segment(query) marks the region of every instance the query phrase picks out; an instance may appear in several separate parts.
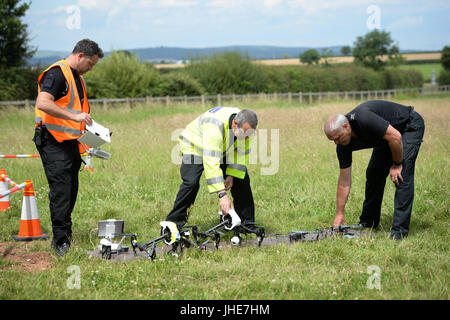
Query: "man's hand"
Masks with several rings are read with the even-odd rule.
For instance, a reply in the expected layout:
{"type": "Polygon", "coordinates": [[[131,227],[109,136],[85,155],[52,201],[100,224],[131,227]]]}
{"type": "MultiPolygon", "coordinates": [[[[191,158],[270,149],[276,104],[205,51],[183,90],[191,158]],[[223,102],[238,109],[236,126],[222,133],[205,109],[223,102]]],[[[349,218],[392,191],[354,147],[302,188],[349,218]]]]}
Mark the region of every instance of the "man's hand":
{"type": "Polygon", "coordinates": [[[233,185],[233,176],[227,176],[224,182],[225,186],[225,191],[227,191],[231,189],[233,185]]]}
{"type": "Polygon", "coordinates": [[[402,170],[402,164],[398,165],[393,164],[390,169],[390,177],[393,183],[397,186],[398,186],[400,182],[403,182],[403,179],[401,174],[402,170]]]}
{"type": "Polygon", "coordinates": [[[74,114],[65,109],[58,106],[54,101],[54,97],[50,94],[46,92],[40,92],[37,98],[36,104],[38,109],[54,117],[62,119],[70,120],[78,122],[85,122],[89,125],[92,125],[92,118],[90,114],[81,112],[83,113],[74,114]]]}
{"type": "Polygon", "coordinates": [[[80,122],[86,122],[87,125],[92,125],[92,118],[90,114],[86,113],[78,113],[80,114],[75,114],[74,117],[73,121],[80,122]]]}
{"type": "Polygon", "coordinates": [[[220,210],[223,214],[224,216],[227,215],[228,215],[229,210],[233,208],[232,203],[228,195],[226,195],[219,199],[219,204],[220,210]]]}
{"type": "Polygon", "coordinates": [[[341,225],[346,225],[345,218],[343,214],[337,214],[335,218],[333,226],[336,227],[340,226],[341,225]]]}

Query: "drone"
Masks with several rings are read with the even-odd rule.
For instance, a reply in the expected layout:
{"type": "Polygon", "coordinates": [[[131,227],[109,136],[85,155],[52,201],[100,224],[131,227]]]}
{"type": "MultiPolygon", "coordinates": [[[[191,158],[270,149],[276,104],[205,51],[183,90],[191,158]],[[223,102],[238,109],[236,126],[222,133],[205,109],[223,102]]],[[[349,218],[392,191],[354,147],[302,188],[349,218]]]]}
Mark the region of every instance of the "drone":
{"type": "Polygon", "coordinates": [[[173,235],[163,222],[161,222],[161,235],[147,242],[142,243],[137,241],[137,235],[132,233],[123,233],[123,220],[107,220],[99,222],[99,237],[103,237],[100,242],[99,248],[103,259],[111,260],[113,253],[118,255],[124,252],[128,252],[128,247],[123,246],[122,244],[126,238],[130,238],[131,247],[135,256],[138,256],[138,250],[145,253],[150,260],[155,260],[157,253],[157,244],[163,243],[170,247],[168,253],[177,256],[186,248],[192,247],[206,250],[209,242],[213,240],[215,249],[219,249],[222,236],[228,231],[233,231],[234,235],[231,241],[232,245],[239,246],[242,241],[242,235],[253,234],[257,235],[257,242],[260,247],[265,235],[265,231],[264,227],[258,226],[252,222],[246,222],[232,228],[231,219],[229,216],[224,216],[223,220],[217,225],[204,231],[200,231],[197,225],[183,227],[179,232],[179,236],[173,239],[173,235]],[[117,244],[112,240],[116,237],[121,237],[121,239],[117,244]]]}
{"type": "MultiPolygon", "coordinates": [[[[226,232],[233,232],[234,236],[231,239],[231,246],[240,246],[243,244],[242,235],[253,234],[257,235],[256,244],[260,248],[266,236],[264,227],[257,225],[253,222],[244,222],[236,226],[232,227],[231,217],[223,215],[220,223],[204,231],[200,231],[197,225],[183,227],[175,237],[167,226],[166,222],[161,222],[161,235],[147,242],[138,242],[136,233],[123,233],[123,220],[108,220],[100,221],[99,226],[99,236],[104,238],[100,241],[99,249],[101,249],[102,259],[110,260],[114,254],[119,255],[124,252],[128,252],[128,247],[122,245],[126,238],[130,238],[131,247],[135,256],[138,256],[138,250],[145,253],[146,257],[153,261],[157,258],[157,245],[162,242],[170,249],[166,252],[177,257],[182,253],[185,248],[195,248],[205,250],[212,247],[207,245],[212,241],[215,249],[219,249],[222,238],[226,232]],[[122,237],[118,243],[114,242],[114,237],[122,237]]],[[[346,238],[358,238],[363,235],[363,226],[359,224],[357,225],[341,225],[336,227],[324,228],[319,228],[313,231],[300,230],[289,232],[289,235],[276,235],[278,239],[291,243],[300,242],[311,242],[321,240],[329,237],[342,236],[346,238]]]]}

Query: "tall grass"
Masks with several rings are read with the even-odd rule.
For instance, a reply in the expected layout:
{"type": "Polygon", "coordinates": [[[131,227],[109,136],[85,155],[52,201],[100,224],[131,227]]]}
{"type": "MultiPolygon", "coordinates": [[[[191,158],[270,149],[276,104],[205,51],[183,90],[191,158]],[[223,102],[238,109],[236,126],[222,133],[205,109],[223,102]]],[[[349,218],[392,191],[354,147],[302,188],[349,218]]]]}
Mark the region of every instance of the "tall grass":
{"type": "MultiPolygon", "coordinates": [[[[450,101],[448,96],[424,98],[403,98],[400,103],[413,106],[426,120],[426,132],[416,166],[416,193],[409,237],[401,242],[388,240],[389,231],[392,221],[394,187],[387,181],[379,230],[373,238],[347,239],[328,239],[320,242],[257,248],[224,249],[217,251],[186,250],[180,258],[162,255],[156,261],[136,260],[125,263],[114,263],[90,257],[86,252],[93,249],[90,238],[97,244],[95,229],[99,220],[114,218],[125,220],[125,232],[138,233],[138,240],[145,241],[159,235],[159,221],[164,220],[171,208],[180,183],[179,166],[171,162],[172,149],[176,146],[171,133],[183,127],[203,111],[202,106],[176,107],[172,108],[138,106],[134,108],[92,109],[93,118],[113,131],[112,143],[103,148],[113,155],[109,161],[94,159],[94,173],[81,172],[78,201],[72,215],[74,239],[70,254],[52,260],[53,269],[35,273],[0,268],[0,299],[273,299],[278,300],[301,299],[448,299],[449,263],[449,139],[450,101]],[[67,268],[72,265],[80,266],[81,289],[69,289],[66,284],[68,277],[67,268]],[[369,266],[378,266],[381,272],[380,290],[366,287],[370,277],[369,266]]],[[[357,103],[350,101],[308,106],[266,101],[244,106],[254,108],[260,117],[259,129],[279,129],[279,169],[275,175],[260,175],[265,164],[250,165],[249,170],[256,208],[256,220],[265,227],[267,234],[286,233],[295,230],[330,226],[334,218],[336,185],[338,170],[334,144],[322,134],[322,123],[329,114],[349,111],[357,103]]],[[[31,139],[33,134],[33,111],[21,109],[0,110],[1,125],[0,148],[2,154],[36,153],[31,139]]],[[[9,176],[18,183],[32,178],[36,193],[39,213],[43,229],[51,234],[46,179],[39,159],[0,159],[0,167],[6,169],[9,176]]],[[[365,171],[370,155],[369,149],[354,154],[352,191],[346,209],[346,221],[357,224],[364,195],[365,171]]],[[[207,192],[206,183],[202,177],[201,186],[189,223],[205,229],[218,223],[218,200],[207,192]]],[[[0,213],[0,242],[12,241],[11,235],[18,232],[22,198],[18,194],[11,197],[11,210],[0,213]]],[[[36,251],[50,251],[48,242],[38,242],[32,247],[36,251]]]]}

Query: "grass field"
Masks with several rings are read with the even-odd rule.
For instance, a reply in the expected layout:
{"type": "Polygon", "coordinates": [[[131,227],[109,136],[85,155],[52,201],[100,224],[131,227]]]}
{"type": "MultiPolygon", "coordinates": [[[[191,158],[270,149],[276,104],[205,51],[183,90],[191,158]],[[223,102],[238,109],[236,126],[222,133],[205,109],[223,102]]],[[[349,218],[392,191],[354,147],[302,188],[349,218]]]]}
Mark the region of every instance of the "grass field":
{"type": "MultiPolygon", "coordinates": [[[[409,61],[422,60],[439,60],[441,56],[440,52],[434,52],[432,53],[419,53],[401,54],[405,59],[409,61]]],[[[300,62],[299,58],[290,58],[288,59],[276,59],[260,60],[256,60],[257,63],[268,65],[305,65],[300,62]]],[[[351,63],[355,60],[353,56],[338,56],[336,57],[331,57],[327,59],[329,63],[351,63]]],[[[387,55],[382,57],[384,60],[388,59],[387,55]]],[[[321,63],[324,62],[322,58],[321,63]]]]}
{"type": "Polygon", "coordinates": [[[428,63],[426,64],[406,65],[400,65],[399,68],[403,69],[407,69],[411,68],[420,71],[422,74],[425,82],[427,83],[431,82],[432,72],[433,69],[435,71],[436,83],[438,82],[439,73],[443,68],[441,64],[439,63],[428,63]]]}
{"type": "MultiPolygon", "coordinates": [[[[199,106],[112,108],[106,110],[92,107],[93,118],[113,131],[112,143],[103,148],[113,155],[109,161],[94,159],[94,173],[81,172],[78,200],[73,215],[74,240],[70,253],[59,259],[49,250],[50,241],[41,241],[26,245],[13,243],[11,235],[19,231],[22,194],[11,195],[11,209],[0,213],[0,241],[4,249],[0,255],[0,299],[138,299],[161,300],[173,299],[214,300],[230,299],[281,300],[304,299],[449,299],[449,209],[450,95],[430,97],[403,97],[396,100],[405,105],[413,105],[426,121],[426,132],[416,166],[416,193],[409,237],[400,242],[390,240],[388,236],[392,221],[394,187],[387,181],[379,230],[373,238],[347,239],[343,238],[329,239],[318,242],[259,248],[224,249],[217,251],[186,250],[178,259],[164,254],[154,261],[136,260],[126,263],[115,263],[90,257],[85,251],[94,249],[92,243],[99,244],[95,231],[98,221],[109,218],[125,219],[125,232],[137,233],[139,241],[149,240],[159,235],[159,222],[164,220],[172,206],[180,183],[179,167],[171,162],[171,153],[176,144],[172,137],[174,130],[182,128],[204,110],[199,106]],[[44,254],[47,258],[41,269],[22,269],[20,263],[6,259],[8,251],[19,249],[33,257],[44,254]],[[72,265],[79,267],[80,289],[69,286],[72,265]],[[380,289],[368,288],[374,266],[379,270],[380,289]]],[[[336,185],[338,170],[334,144],[322,134],[322,123],[330,113],[345,113],[358,103],[352,101],[297,106],[286,102],[264,101],[247,105],[257,111],[260,121],[258,129],[279,129],[279,167],[274,175],[262,175],[261,170],[269,164],[253,164],[249,168],[256,209],[256,220],[266,228],[266,234],[286,234],[290,231],[330,226],[334,218],[336,185]]],[[[33,110],[5,109],[0,111],[1,126],[0,149],[2,154],[25,154],[36,153],[33,142],[33,110]]],[[[48,185],[39,159],[0,159],[0,167],[6,169],[9,176],[18,183],[33,179],[42,228],[51,234],[51,225],[48,206],[48,185]]],[[[347,223],[358,223],[364,195],[365,171],[370,155],[370,150],[362,150],[353,156],[353,185],[346,211],[347,223]]],[[[218,203],[216,196],[208,195],[204,177],[189,223],[205,230],[218,222],[218,203]]]]}
{"type": "MultiPolygon", "coordinates": [[[[254,62],[260,64],[273,66],[286,65],[307,65],[299,61],[298,57],[294,58],[280,59],[274,59],[254,60],[254,62]]],[[[432,52],[430,53],[411,53],[402,55],[405,59],[409,61],[420,60],[439,60],[441,56],[441,52],[432,52]]],[[[335,57],[331,57],[327,59],[329,63],[352,63],[355,57],[351,56],[337,56],[335,57]]],[[[158,64],[154,66],[157,68],[180,68],[186,66],[183,64],[158,64]]],[[[325,61],[322,59],[321,64],[325,61]]],[[[386,55],[383,59],[387,59],[386,55]]]]}

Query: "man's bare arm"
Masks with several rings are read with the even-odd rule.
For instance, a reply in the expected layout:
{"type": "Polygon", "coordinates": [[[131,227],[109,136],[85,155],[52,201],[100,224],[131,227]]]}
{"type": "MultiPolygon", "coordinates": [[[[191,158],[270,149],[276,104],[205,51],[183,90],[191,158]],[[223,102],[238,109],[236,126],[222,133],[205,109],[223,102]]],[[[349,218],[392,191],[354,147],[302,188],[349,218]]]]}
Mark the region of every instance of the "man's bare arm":
{"type": "Polygon", "coordinates": [[[334,226],[338,226],[345,223],[344,211],[350,192],[352,182],[351,175],[351,165],[349,168],[341,169],[340,168],[340,172],[338,182],[336,198],[337,200],[336,215],[334,223],[334,226]]]}
{"type": "Polygon", "coordinates": [[[54,96],[46,92],[40,92],[37,98],[36,106],[40,110],[54,117],[67,120],[72,120],[77,122],[81,122],[85,121],[88,125],[92,125],[92,118],[90,114],[86,113],[72,113],[63,108],[59,107],[54,101],[54,96]]]}
{"type": "Polygon", "coordinates": [[[394,162],[390,170],[390,177],[392,181],[395,185],[399,185],[399,184],[403,179],[401,174],[403,165],[402,166],[403,158],[403,151],[402,136],[399,131],[394,128],[390,125],[389,125],[383,138],[387,141],[392,154],[393,162],[394,162]]]}

